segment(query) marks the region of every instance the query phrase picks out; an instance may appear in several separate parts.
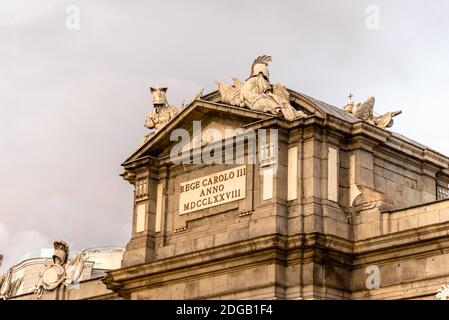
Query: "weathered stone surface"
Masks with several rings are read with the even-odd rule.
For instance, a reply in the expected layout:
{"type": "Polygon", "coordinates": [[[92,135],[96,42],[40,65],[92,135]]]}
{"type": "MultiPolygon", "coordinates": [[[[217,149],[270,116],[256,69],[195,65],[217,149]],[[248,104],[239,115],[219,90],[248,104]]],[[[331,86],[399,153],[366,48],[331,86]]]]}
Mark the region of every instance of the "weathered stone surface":
{"type": "MultiPolygon", "coordinates": [[[[449,220],[449,200],[437,201],[436,187],[444,187],[449,180],[449,159],[393,133],[329,107],[299,93],[288,90],[288,103],[307,115],[294,120],[223,102],[224,92],[212,93],[194,101],[172,120],[167,123],[124,163],[124,178],[133,184],[135,189],[132,217],[132,234],[125,253],[121,269],[110,271],[104,279],[82,284],[80,293],[71,292],[66,296],[71,298],[138,299],[356,299],[412,298],[433,297],[439,285],[449,282],[449,271],[444,266],[448,264],[449,238],[447,227],[449,220]],[[169,153],[174,144],[169,135],[177,128],[192,130],[192,121],[201,121],[203,127],[222,133],[227,129],[279,129],[278,144],[268,144],[270,152],[277,151],[280,155],[269,164],[273,169],[272,175],[262,175],[261,163],[205,164],[175,164],[170,161],[169,153]],[[234,186],[246,194],[233,200],[220,200],[218,204],[192,210],[180,208],[180,203],[202,197],[201,183],[205,177],[212,177],[238,166],[246,166],[246,176],[234,186]],[[368,270],[374,266],[380,270],[380,287],[375,289],[367,287],[368,270]],[[196,193],[181,194],[181,187],[187,188],[190,181],[199,181],[196,193]]],[[[192,152],[204,150],[220,140],[201,142],[192,152]]],[[[248,158],[248,149],[240,146],[248,158]]],[[[235,187],[227,181],[226,187],[235,187]]]]}

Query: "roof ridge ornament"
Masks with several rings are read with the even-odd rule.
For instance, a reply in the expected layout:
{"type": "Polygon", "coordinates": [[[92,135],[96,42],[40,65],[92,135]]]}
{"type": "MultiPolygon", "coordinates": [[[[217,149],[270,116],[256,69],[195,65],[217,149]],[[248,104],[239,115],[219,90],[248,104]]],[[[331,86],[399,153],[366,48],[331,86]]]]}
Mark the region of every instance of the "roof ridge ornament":
{"type": "Polygon", "coordinates": [[[227,85],[219,81],[215,81],[218,87],[222,103],[235,106],[282,116],[289,120],[303,117],[307,115],[300,110],[296,110],[290,103],[290,96],[284,85],[278,83],[271,86],[269,79],[269,74],[268,65],[272,60],[271,56],[265,55],[261,55],[254,60],[251,67],[250,77],[245,82],[241,82],[238,78],[232,77],[234,85],[227,85]]]}
{"type": "Polygon", "coordinates": [[[346,105],[342,109],[346,112],[351,114],[355,117],[361,120],[369,123],[383,129],[392,127],[394,122],[393,119],[396,116],[403,112],[400,110],[389,112],[379,116],[375,116],[374,113],[375,97],[371,96],[362,103],[360,102],[356,104],[354,102],[352,99],[353,95],[349,94],[349,99],[346,105]]]}

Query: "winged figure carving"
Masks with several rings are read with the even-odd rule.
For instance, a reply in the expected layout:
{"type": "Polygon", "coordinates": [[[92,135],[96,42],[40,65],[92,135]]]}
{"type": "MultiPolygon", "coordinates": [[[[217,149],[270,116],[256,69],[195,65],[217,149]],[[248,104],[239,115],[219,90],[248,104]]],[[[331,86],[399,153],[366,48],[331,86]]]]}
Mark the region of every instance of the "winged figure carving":
{"type": "Polygon", "coordinates": [[[214,82],[218,85],[218,89],[221,96],[222,100],[223,103],[232,105],[236,106],[240,106],[242,104],[240,99],[240,95],[241,83],[237,78],[238,81],[235,81],[239,87],[239,88],[234,85],[227,85],[219,81],[214,82]]]}
{"type": "Polygon", "coordinates": [[[393,118],[403,112],[399,110],[397,111],[388,112],[384,114],[379,116],[375,116],[374,113],[375,97],[370,97],[362,103],[354,104],[351,98],[348,102],[343,108],[344,111],[349,113],[359,119],[367,122],[383,129],[391,127],[393,124],[393,118]]]}
{"type": "Polygon", "coordinates": [[[271,56],[265,55],[261,55],[254,60],[251,66],[250,75],[248,79],[243,82],[233,76],[234,85],[227,85],[219,81],[215,81],[218,86],[218,90],[221,96],[221,102],[227,104],[239,107],[245,107],[255,111],[259,111],[276,115],[280,115],[289,120],[306,116],[306,114],[294,108],[290,103],[289,93],[283,85],[279,84],[271,85],[269,82],[269,74],[268,65],[272,60],[271,56]]]}
{"type": "Polygon", "coordinates": [[[373,111],[375,102],[375,98],[370,96],[367,100],[362,103],[357,104],[356,109],[355,107],[353,115],[358,118],[365,121],[371,120],[373,117],[373,111]]]}

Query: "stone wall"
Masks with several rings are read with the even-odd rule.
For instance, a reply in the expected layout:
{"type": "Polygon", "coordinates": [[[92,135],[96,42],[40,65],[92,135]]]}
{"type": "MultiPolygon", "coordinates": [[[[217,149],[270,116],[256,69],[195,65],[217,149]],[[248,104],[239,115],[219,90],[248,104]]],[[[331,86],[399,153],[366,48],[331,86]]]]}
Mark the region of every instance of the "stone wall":
{"type": "Polygon", "coordinates": [[[391,200],[396,208],[406,207],[434,201],[436,200],[436,174],[437,170],[430,167],[426,170],[421,163],[408,159],[400,160],[394,157],[390,157],[383,153],[378,152],[374,160],[374,184],[376,190],[387,195],[388,199],[391,200]]]}
{"type": "Polygon", "coordinates": [[[216,299],[227,298],[340,299],[417,297],[436,291],[448,273],[433,265],[433,261],[445,261],[446,257],[438,248],[446,248],[448,209],[448,201],[437,202],[437,186],[443,187],[449,182],[448,159],[421,146],[394,136],[387,131],[362,123],[348,125],[330,118],[311,117],[292,124],[270,122],[279,129],[279,137],[277,171],[272,178],[260,174],[260,164],[247,165],[246,198],[181,215],[178,208],[181,183],[228,169],[233,166],[219,165],[170,165],[166,159],[146,158],[135,164],[136,181],[144,179],[148,185],[148,193],[135,202],[146,203],[144,228],[136,233],[136,210],[134,214],[134,230],[121,270],[111,271],[106,283],[124,299],[216,299]],[[366,267],[374,264],[379,266],[383,278],[381,287],[373,291],[366,288],[366,267]],[[266,197],[267,180],[271,183],[272,196],[266,197]],[[419,284],[427,278],[428,284],[419,284]]]}
{"type": "Polygon", "coordinates": [[[372,220],[367,222],[366,227],[371,226],[371,232],[358,228],[360,242],[355,243],[355,252],[359,255],[354,264],[354,270],[352,274],[352,287],[353,293],[352,298],[356,299],[367,298],[378,299],[433,298],[440,287],[449,281],[449,275],[447,267],[449,262],[449,240],[447,231],[449,224],[449,200],[443,200],[426,205],[412,207],[402,210],[381,212],[380,225],[378,221],[372,220]],[[380,271],[380,288],[368,291],[365,284],[367,278],[366,269],[370,265],[378,266],[380,271]]]}

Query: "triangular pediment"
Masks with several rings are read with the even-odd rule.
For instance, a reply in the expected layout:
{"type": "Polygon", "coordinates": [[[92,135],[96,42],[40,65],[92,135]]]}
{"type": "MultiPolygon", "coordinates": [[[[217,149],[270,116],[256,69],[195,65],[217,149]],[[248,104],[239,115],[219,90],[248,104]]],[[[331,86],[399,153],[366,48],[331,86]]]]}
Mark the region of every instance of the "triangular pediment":
{"type": "MultiPolygon", "coordinates": [[[[221,98],[218,91],[214,91],[204,96],[200,99],[195,100],[183,109],[161,129],[156,132],[125,161],[124,165],[146,156],[155,157],[161,157],[168,154],[169,147],[175,143],[169,139],[173,130],[178,129],[186,129],[191,135],[192,131],[192,125],[194,121],[200,121],[203,130],[209,128],[219,130],[224,134],[224,130],[231,129],[243,128],[252,123],[272,118],[283,118],[272,114],[229,105],[221,103],[221,98]]],[[[301,111],[308,116],[312,116],[324,118],[328,115],[336,117],[351,123],[358,122],[358,119],[340,109],[300,93],[287,89],[290,95],[290,103],[296,109],[301,111]]]]}
{"type": "Polygon", "coordinates": [[[142,145],[125,161],[124,165],[138,159],[146,156],[155,157],[162,157],[168,154],[170,148],[175,142],[170,140],[171,133],[176,129],[183,129],[187,131],[192,135],[194,121],[201,122],[201,129],[203,132],[209,129],[217,130],[224,138],[226,130],[231,130],[240,129],[253,123],[263,120],[276,117],[274,115],[262,112],[253,111],[248,109],[236,107],[205,100],[196,100],[183,109],[168,123],[161,129],[152,136],[142,145]]]}

